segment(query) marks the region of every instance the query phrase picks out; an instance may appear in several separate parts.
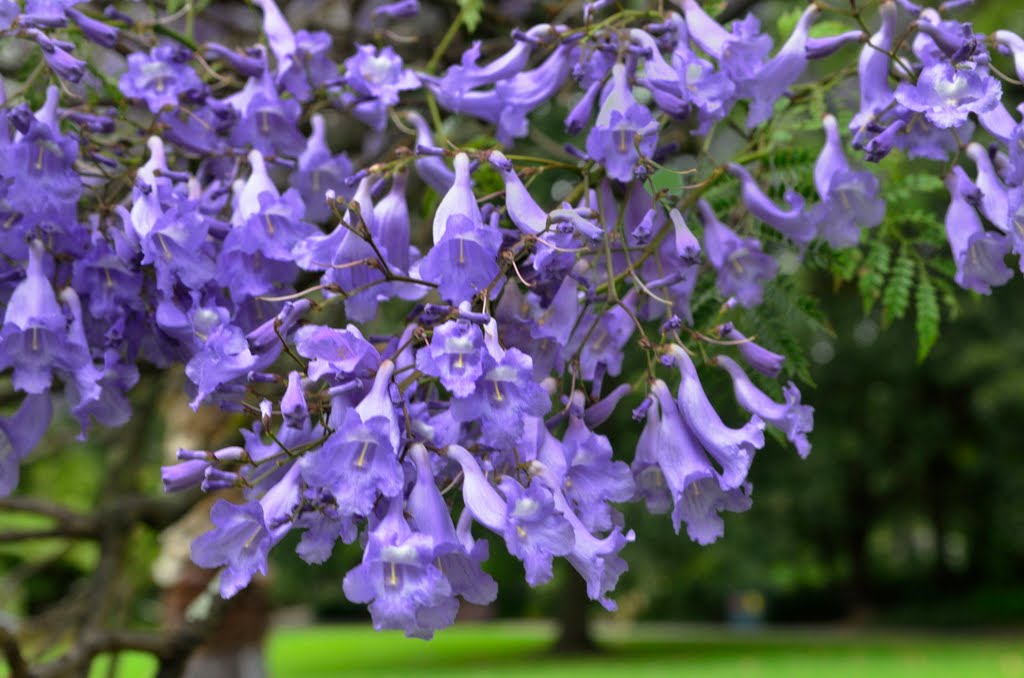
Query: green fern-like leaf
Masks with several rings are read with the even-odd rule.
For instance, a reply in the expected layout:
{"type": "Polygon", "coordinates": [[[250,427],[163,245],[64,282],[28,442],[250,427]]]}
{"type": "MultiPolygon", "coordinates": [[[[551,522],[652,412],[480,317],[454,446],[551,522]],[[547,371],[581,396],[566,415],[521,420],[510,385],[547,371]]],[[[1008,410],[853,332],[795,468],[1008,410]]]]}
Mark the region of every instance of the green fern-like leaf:
{"type": "Polygon", "coordinates": [[[833,252],[831,257],[830,268],[834,278],[836,289],[840,284],[852,281],[857,273],[859,265],[863,259],[863,251],[857,248],[849,248],[833,252]]]}
{"type": "Polygon", "coordinates": [[[915,295],[916,317],[915,327],[918,339],[918,362],[924,361],[938,338],[940,329],[941,313],[937,291],[923,264],[919,268],[919,281],[915,295]]]}
{"type": "Polygon", "coordinates": [[[458,4],[462,10],[462,20],[466,28],[468,33],[473,34],[480,23],[482,18],[482,12],[484,5],[483,0],[458,0],[458,4]]]}
{"type": "Polygon", "coordinates": [[[891,270],[891,274],[882,294],[883,324],[887,325],[904,317],[909,306],[914,281],[915,267],[915,261],[905,245],[900,250],[896,260],[891,270]]]}
{"type": "Polygon", "coordinates": [[[876,240],[868,244],[868,252],[859,271],[858,286],[862,299],[865,313],[870,312],[881,293],[891,266],[891,252],[888,245],[883,242],[876,240]]]}

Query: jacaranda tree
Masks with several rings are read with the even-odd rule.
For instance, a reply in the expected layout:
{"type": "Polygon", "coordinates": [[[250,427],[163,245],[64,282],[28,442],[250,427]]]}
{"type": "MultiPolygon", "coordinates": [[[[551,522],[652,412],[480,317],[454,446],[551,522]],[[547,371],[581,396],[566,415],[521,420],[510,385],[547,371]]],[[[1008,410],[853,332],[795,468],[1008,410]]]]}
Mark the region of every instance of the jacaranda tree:
{"type": "MultiPolygon", "coordinates": [[[[293,29],[273,0],[255,0],[264,40],[244,48],[195,40],[196,12],[181,32],[133,7],[87,5],[70,0],[0,0],[0,37],[32,52],[29,71],[0,107],[0,364],[15,407],[0,419],[0,497],[14,493],[21,465],[44,438],[57,404],[79,419],[82,434],[132,421],[132,390],[183,364],[193,409],[208,403],[245,416],[236,446],[181,451],[162,476],[166,492],[237,490],[243,501],[216,500],[211,530],[191,544],[194,563],[219,570],[219,594],[230,599],[267,567],[267,554],[292,530],[301,533],[296,555],[311,564],[324,562],[339,541],[364,554],[338,587],[350,601],[367,604],[375,626],[427,639],[453,622],[461,600],[487,605],[499,592],[486,570],[486,530],[501,537],[533,586],[551,580],[554,558],[565,558],[585,579],[588,595],[609,610],[634,534],[615,505],[640,501],[700,545],[723,536],[722,513],[751,507],[750,465],[772,431],[806,457],[814,413],[791,378],[808,380],[801,345],[784,327],[795,316],[820,317],[798,285],[801,270],[824,270],[856,284],[893,319],[914,307],[922,357],[937,338],[942,306],[957,286],[984,295],[1013,277],[1005,259],[1024,252],[1024,124],[1004,100],[1024,77],[1024,39],[1007,30],[976,34],[957,0],[930,9],[908,1],[815,0],[784,20],[790,31],[777,49],[752,14],[723,26],[695,0],[622,5],[599,0],[556,22],[520,26],[509,39],[474,42],[445,69],[453,40],[495,10],[480,0],[460,0],[456,20],[424,63],[403,60],[403,43],[389,44],[388,22],[420,12],[417,0],[376,5],[377,43],[333,46],[330,34],[293,29]],[[635,450],[615,449],[599,429],[621,402],[630,402],[641,435],[635,450]],[[729,394],[705,392],[701,379],[716,368],[727,373],[748,421],[730,427],[715,409],[729,394]],[[362,129],[361,162],[329,147],[331,123],[362,129]],[[564,118],[564,144],[530,130],[541,110],[564,118]],[[796,138],[814,138],[821,152],[802,157],[796,138]]],[[[30,665],[9,632],[1,643],[16,675],[56,675],[88,665],[97,653],[135,647],[168,659],[176,645],[145,634],[103,635],[30,665]]],[[[168,505],[157,500],[124,509],[137,520],[157,522],[168,505]]],[[[32,498],[12,497],[5,506],[31,511],[32,498]]],[[[79,518],[41,508],[65,526],[79,518]]]]}

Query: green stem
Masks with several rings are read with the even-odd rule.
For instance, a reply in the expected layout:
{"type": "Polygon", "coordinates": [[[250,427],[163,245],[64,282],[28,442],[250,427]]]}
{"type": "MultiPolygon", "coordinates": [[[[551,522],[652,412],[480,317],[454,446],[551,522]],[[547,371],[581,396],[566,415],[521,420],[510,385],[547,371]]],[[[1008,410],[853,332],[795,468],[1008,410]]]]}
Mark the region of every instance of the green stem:
{"type": "Polygon", "coordinates": [[[434,73],[442,58],[464,21],[464,10],[460,9],[458,14],[438,44],[426,65],[425,72],[429,74],[434,73]]]}

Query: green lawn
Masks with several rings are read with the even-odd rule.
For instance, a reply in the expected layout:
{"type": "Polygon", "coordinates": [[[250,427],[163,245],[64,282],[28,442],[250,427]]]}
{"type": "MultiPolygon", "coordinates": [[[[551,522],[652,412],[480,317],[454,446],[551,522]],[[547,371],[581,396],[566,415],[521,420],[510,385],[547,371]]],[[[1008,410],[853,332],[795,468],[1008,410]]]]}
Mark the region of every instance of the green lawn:
{"type": "MultiPolygon", "coordinates": [[[[1020,636],[964,636],[874,632],[862,633],[775,630],[746,633],[680,626],[602,627],[601,636],[606,652],[592,657],[557,657],[546,652],[553,634],[552,627],[541,623],[496,623],[479,625],[465,624],[444,632],[428,643],[404,638],[400,633],[376,633],[365,626],[330,626],[278,630],[270,640],[269,659],[273,678],[371,677],[378,678],[431,675],[544,678],[570,676],[633,678],[659,677],[692,678],[1024,678],[1024,639],[1020,636]]],[[[152,674],[143,657],[123,656],[118,675],[134,678],[152,674]]],[[[92,676],[106,675],[98,665],[92,676]]]]}

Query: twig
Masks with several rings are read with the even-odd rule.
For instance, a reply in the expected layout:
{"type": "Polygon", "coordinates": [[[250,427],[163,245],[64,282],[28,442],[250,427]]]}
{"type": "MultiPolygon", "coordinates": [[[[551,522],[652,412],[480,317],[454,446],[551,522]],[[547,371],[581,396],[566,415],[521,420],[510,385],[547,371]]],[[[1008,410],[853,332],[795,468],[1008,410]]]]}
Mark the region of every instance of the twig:
{"type": "Polygon", "coordinates": [[[16,637],[12,631],[0,623],[0,649],[6,661],[11,672],[11,678],[34,678],[22,654],[16,637]]]}

